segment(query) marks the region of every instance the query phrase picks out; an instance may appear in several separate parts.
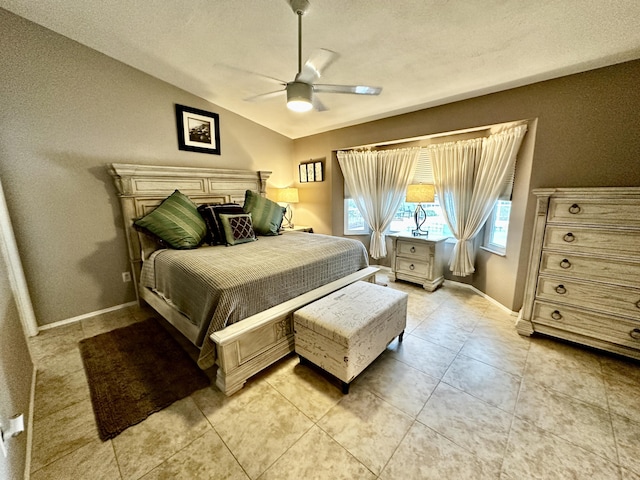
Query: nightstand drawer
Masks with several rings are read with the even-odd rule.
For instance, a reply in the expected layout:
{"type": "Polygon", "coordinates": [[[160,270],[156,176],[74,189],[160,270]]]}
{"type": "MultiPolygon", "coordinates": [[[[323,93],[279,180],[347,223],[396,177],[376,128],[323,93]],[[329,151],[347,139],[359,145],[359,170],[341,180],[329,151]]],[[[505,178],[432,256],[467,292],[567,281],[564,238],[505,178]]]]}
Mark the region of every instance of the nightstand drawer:
{"type": "Polygon", "coordinates": [[[413,242],[405,240],[397,240],[397,255],[399,256],[411,258],[426,259],[432,250],[432,245],[421,243],[413,242]]]}
{"type": "Polygon", "coordinates": [[[425,262],[417,261],[409,259],[397,258],[396,261],[396,268],[397,272],[416,276],[425,277],[429,277],[429,263],[425,262]]]}

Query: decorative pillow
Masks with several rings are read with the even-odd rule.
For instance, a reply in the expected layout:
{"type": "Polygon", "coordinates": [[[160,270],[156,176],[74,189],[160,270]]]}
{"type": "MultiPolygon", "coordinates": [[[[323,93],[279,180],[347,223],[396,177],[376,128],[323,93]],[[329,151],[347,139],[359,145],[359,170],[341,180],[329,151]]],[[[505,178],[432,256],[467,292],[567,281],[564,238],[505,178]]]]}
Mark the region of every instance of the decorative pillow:
{"type": "Polygon", "coordinates": [[[253,227],[252,226],[252,215],[243,213],[238,215],[220,214],[220,219],[225,233],[225,237],[227,245],[235,245],[243,243],[255,241],[256,239],[253,227]]]}
{"type": "Polygon", "coordinates": [[[195,204],[185,195],[176,189],[173,194],[166,198],[158,207],[148,214],[134,222],[135,226],[144,228],[161,239],[173,249],[190,249],[198,247],[206,234],[206,225],[195,204]]]}
{"type": "Polygon", "coordinates": [[[219,215],[221,214],[244,214],[245,212],[239,204],[235,203],[228,203],[226,204],[203,204],[198,207],[198,211],[204,220],[207,227],[207,235],[205,239],[206,242],[212,245],[226,244],[225,233],[221,223],[219,215]]]}
{"type": "Polygon", "coordinates": [[[243,208],[245,212],[252,214],[253,228],[257,234],[268,236],[278,235],[282,222],[284,209],[278,204],[248,189],[245,194],[245,200],[243,208]]]}

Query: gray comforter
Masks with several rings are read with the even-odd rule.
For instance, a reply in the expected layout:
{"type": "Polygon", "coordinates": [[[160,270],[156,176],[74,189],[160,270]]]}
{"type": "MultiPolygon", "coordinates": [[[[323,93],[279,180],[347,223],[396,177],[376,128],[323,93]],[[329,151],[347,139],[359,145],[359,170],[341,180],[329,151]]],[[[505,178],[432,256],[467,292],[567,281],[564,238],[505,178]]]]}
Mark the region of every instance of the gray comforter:
{"type": "Polygon", "coordinates": [[[142,286],[154,290],[193,322],[198,328],[199,332],[196,344],[202,349],[198,363],[202,369],[212,366],[215,360],[215,349],[209,338],[211,333],[243,319],[368,266],[368,258],[366,250],[361,242],[345,238],[297,232],[291,232],[280,236],[260,237],[258,241],[227,247],[223,246],[203,247],[193,250],[161,250],[153,253],[144,264],[141,279],[142,286]]]}

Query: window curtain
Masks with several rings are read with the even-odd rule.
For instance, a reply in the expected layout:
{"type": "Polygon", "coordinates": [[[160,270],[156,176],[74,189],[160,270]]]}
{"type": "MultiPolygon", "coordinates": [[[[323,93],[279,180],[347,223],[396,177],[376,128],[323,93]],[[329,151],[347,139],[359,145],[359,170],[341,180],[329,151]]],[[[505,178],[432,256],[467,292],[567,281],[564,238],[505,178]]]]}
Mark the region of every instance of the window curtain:
{"type": "Polygon", "coordinates": [[[526,125],[520,125],[485,138],[431,145],[427,147],[433,168],[436,191],[446,220],[456,239],[455,245],[449,263],[451,272],[457,276],[467,276],[474,272],[475,250],[473,244],[473,240],[485,223],[504,188],[504,182],[513,170],[516,156],[527,128],[526,125]]]}
{"type": "Polygon", "coordinates": [[[406,189],[413,175],[420,152],[420,148],[415,148],[373,151],[341,151],[337,152],[338,161],[347,187],[355,204],[372,231],[370,246],[370,256],[375,259],[384,258],[387,254],[384,231],[388,228],[405,195],[406,189]]]}

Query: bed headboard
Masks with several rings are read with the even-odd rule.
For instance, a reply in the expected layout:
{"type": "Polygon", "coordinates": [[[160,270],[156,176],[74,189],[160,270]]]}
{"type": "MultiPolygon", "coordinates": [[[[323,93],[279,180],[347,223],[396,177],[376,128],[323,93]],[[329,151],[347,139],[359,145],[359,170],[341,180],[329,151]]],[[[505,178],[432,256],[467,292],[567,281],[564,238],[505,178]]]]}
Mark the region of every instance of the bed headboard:
{"type": "Polygon", "coordinates": [[[145,235],[137,231],[133,226],[133,222],[156,208],[163,200],[177,189],[192,199],[196,204],[232,202],[243,204],[246,190],[252,190],[264,196],[266,192],[266,184],[271,172],[227,169],[159,166],[112,163],[107,166],[109,172],[113,179],[120,201],[131,266],[136,294],[139,300],[138,289],[143,256],[142,250],[148,242],[145,235]]]}

